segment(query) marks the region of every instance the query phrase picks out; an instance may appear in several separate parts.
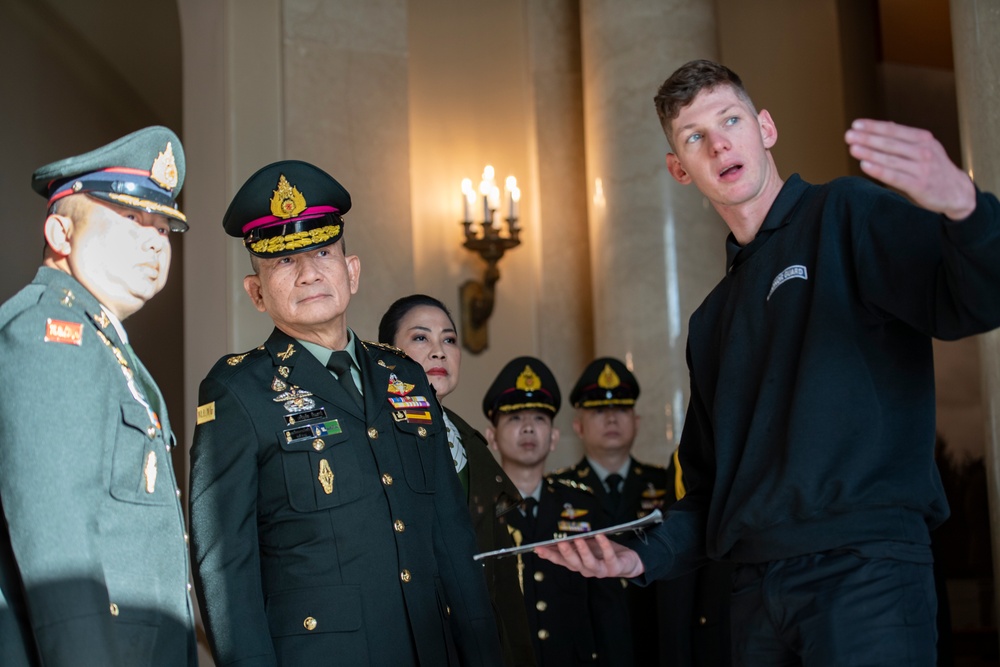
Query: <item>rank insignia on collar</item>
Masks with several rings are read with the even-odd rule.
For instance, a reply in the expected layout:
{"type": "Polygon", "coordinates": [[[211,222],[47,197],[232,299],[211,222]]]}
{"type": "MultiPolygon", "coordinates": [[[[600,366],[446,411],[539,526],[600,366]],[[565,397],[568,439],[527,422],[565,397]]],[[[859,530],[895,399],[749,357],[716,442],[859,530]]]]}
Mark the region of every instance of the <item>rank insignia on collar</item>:
{"type": "Polygon", "coordinates": [[[110,320],[105,312],[102,309],[99,314],[92,315],[92,318],[95,323],[103,329],[106,329],[110,324],[110,320]]]}
{"type": "Polygon", "coordinates": [[[590,510],[574,508],[571,503],[565,503],[562,508],[564,508],[560,515],[560,516],[571,520],[585,515],[589,513],[590,510]]]}
{"type": "Polygon", "coordinates": [[[64,297],[60,302],[63,306],[70,307],[72,306],[75,298],[75,296],[71,290],[67,289],[63,289],[64,293],[64,297]]]}
{"type": "Polygon", "coordinates": [[[577,476],[581,478],[586,478],[589,474],[589,468],[585,467],[580,469],[577,472],[577,476]]]}
{"type": "Polygon", "coordinates": [[[278,369],[278,372],[282,377],[287,379],[289,376],[290,371],[288,367],[284,366],[280,366],[278,369]]]}
{"type": "Polygon", "coordinates": [[[283,352],[279,352],[276,356],[283,361],[287,361],[287,359],[294,355],[296,351],[293,344],[289,343],[287,349],[283,352]]]}
{"type": "Polygon", "coordinates": [[[79,322],[71,322],[49,318],[46,321],[45,333],[43,338],[44,342],[54,342],[79,346],[82,345],[83,324],[79,322]]]}
{"type": "Polygon", "coordinates": [[[405,396],[411,392],[415,387],[415,385],[403,382],[393,373],[391,373],[389,379],[389,384],[387,391],[392,394],[400,396],[405,396]]]}

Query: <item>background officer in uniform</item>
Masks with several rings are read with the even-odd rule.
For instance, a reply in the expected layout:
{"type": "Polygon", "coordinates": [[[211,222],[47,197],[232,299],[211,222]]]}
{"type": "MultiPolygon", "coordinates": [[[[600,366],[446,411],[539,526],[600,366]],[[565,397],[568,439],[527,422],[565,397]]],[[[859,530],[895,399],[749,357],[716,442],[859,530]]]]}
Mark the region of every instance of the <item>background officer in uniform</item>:
{"type": "MultiPolygon", "coordinates": [[[[489,388],[483,400],[483,411],[492,424],[486,431],[487,442],[500,456],[502,466],[525,499],[520,509],[506,514],[516,545],[525,544],[604,527],[606,520],[592,491],[585,485],[572,480],[559,480],[544,476],[545,460],[556,445],[560,433],[551,423],[560,406],[561,397],[555,378],[544,363],[534,357],[518,357],[506,365],[489,388]]],[[[624,596],[617,581],[589,579],[542,560],[531,552],[518,555],[522,586],[539,667],[558,667],[593,664],[610,666],[630,665],[632,661],[624,596]]]]}
{"type": "Polygon", "coordinates": [[[175,441],[163,398],[152,378],[132,351],[122,323],[165,286],[171,257],[169,234],[189,228],[175,202],[185,176],[184,150],[175,134],[164,127],[149,127],[90,152],[41,167],[33,175],[32,187],[49,202],[42,264],[34,280],[0,308],[0,501],[5,522],[0,538],[0,662],[4,667],[118,665],[175,667],[197,664],[183,518],[169,453],[175,441]]]}
{"type": "Polygon", "coordinates": [[[360,259],[345,254],[343,216],[352,206],[348,192],[323,170],[305,162],[281,161],[259,169],[238,191],[222,221],[228,234],[244,238],[254,271],[243,283],[256,308],[272,317],[276,328],[260,348],[221,359],[202,382],[192,457],[190,514],[198,591],[213,654],[219,666],[385,665],[472,666],[502,664],[499,642],[481,566],[474,561],[474,537],[459,478],[454,474],[440,412],[422,368],[393,348],[360,341],[347,326],[345,311],[359,284],[360,259]]]}
{"type": "MultiPolygon", "coordinates": [[[[630,455],[640,421],[633,408],[640,391],[636,378],[620,360],[604,356],[593,361],[584,370],[571,391],[570,402],[576,409],[573,427],[583,446],[585,455],[576,465],[556,472],[558,478],[578,481],[593,489],[613,525],[634,520],[673,502],[673,481],[669,472],[663,467],[637,461],[630,455]]],[[[637,665],[660,665],[660,627],[655,587],[627,586],[626,593],[628,597],[631,631],[637,665]]]]}

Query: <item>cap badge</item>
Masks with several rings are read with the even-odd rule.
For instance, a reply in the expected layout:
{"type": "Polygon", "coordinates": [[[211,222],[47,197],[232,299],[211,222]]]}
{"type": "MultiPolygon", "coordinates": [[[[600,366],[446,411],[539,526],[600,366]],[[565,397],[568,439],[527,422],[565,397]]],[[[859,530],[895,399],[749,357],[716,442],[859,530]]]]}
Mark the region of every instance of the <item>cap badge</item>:
{"type": "Polygon", "coordinates": [[[178,173],[174,156],[171,142],[167,142],[165,150],[160,152],[154,161],[150,171],[150,178],[158,185],[168,190],[172,190],[178,185],[178,173]]]}
{"type": "Polygon", "coordinates": [[[606,364],[598,378],[598,386],[604,389],[614,389],[620,385],[620,379],[619,377],[610,366],[610,364],[606,364]]]}
{"type": "Polygon", "coordinates": [[[280,175],[278,184],[270,201],[270,209],[273,216],[282,219],[287,219],[295,216],[299,214],[307,208],[307,204],[305,199],[301,192],[294,186],[290,184],[284,175],[280,175]]]}
{"type": "Polygon", "coordinates": [[[527,392],[532,392],[541,389],[541,381],[539,377],[530,367],[530,365],[526,365],[524,370],[518,377],[515,385],[517,389],[527,392]]]}

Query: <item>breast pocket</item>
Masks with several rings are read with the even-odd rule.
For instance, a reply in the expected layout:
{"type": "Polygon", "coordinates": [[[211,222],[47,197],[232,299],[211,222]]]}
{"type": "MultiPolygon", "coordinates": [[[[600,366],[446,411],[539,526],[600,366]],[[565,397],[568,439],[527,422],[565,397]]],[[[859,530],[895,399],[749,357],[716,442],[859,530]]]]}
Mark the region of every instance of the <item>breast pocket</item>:
{"type": "Polygon", "coordinates": [[[289,502],[294,511],[309,512],[337,507],[358,499],[362,493],[361,469],[348,432],[335,420],[308,422],[276,433],[282,450],[281,459],[289,502]]]}
{"type": "Polygon", "coordinates": [[[121,422],[115,434],[115,438],[111,472],[110,493],[114,498],[127,502],[152,505],[164,505],[175,501],[174,490],[170,482],[170,475],[160,471],[171,463],[166,453],[161,430],[153,428],[147,410],[139,403],[123,403],[121,407],[121,422]]]}
{"type": "Polygon", "coordinates": [[[419,493],[434,493],[436,460],[442,457],[440,448],[447,448],[448,444],[439,423],[416,424],[399,421],[395,423],[395,432],[407,483],[411,489],[419,493]]]}

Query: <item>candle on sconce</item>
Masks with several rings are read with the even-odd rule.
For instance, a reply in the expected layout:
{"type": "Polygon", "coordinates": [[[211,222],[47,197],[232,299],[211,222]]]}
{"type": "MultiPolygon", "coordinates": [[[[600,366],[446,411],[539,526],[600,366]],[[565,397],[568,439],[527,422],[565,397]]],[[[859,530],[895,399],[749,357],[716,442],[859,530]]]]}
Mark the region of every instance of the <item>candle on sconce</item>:
{"type": "Polygon", "coordinates": [[[521,193],[519,187],[514,187],[511,191],[511,198],[510,205],[511,219],[516,221],[518,218],[518,205],[520,198],[521,193]]]}
{"type": "Polygon", "coordinates": [[[471,206],[475,199],[475,192],[472,187],[471,179],[465,177],[461,182],[461,189],[463,201],[463,222],[467,223],[471,223],[471,206]]]}
{"type": "Polygon", "coordinates": [[[493,185],[490,190],[488,197],[488,207],[491,211],[490,220],[495,228],[499,226],[499,220],[494,220],[492,214],[494,212],[498,210],[500,206],[500,191],[498,186],[493,185]]]}
{"type": "Polygon", "coordinates": [[[516,218],[516,210],[514,196],[514,192],[518,190],[516,182],[516,179],[512,174],[505,179],[505,192],[507,193],[508,203],[508,218],[512,220],[516,218]]]}
{"type": "Polygon", "coordinates": [[[482,180],[479,187],[479,191],[483,198],[484,218],[483,222],[484,226],[492,223],[492,219],[491,210],[495,210],[496,206],[491,205],[490,197],[495,187],[495,173],[494,168],[490,165],[486,165],[482,175],[482,180]]]}

